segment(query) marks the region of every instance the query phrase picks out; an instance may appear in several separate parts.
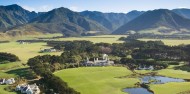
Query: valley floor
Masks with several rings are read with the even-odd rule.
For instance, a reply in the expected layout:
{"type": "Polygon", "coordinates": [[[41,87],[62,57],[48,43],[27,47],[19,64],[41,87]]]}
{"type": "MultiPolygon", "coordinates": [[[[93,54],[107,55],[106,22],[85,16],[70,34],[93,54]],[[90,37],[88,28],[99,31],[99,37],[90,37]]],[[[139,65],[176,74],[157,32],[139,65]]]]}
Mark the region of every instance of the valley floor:
{"type": "MultiPolygon", "coordinates": [[[[56,72],[55,75],[56,75],[68,83],[69,86],[75,89],[83,94],[127,94],[123,92],[122,93],[122,89],[130,87],[134,87],[135,83],[139,82],[139,78],[116,78],[119,77],[134,74],[126,68],[122,67],[85,67],[83,68],[79,68],[67,69],[56,72]]],[[[8,43],[4,43],[0,44],[0,52],[6,52],[14,54],[18,56],[21,60],[20,62],[15,62],[11,63],[3,64],[0,65],[0,77],[3,78],[7,78],[20,76],[23,77],[27,75],[27,69],[28,67],[23,65],[24,63],[25,65],[28,59],[38,55],[43,55],[48,54],[55,55],[59,55],[63,52],[43,53],[39,53],[40,49],[49,48],[46,44],[47,43],[42,43],[20,44],[16,42],[15,43],[15,38],[8,43]]],[[[161,85],[151,85],[150,89],[154,91],[155,93],[156,94],[177,94],[184,91],[190,90],[190,82],[186,82],[182,83],[169,83],[161,85]]],[[[57,40],[69,41],[78,40],[87,40],[91,41],[95,43],[101,42],[112,43],[122,43],[122,41],[118,41],[119,38],[126,35],[105,35],[101,36],[88,37],[68,38],[64,38],[54,39],[57,40]]],[[[167,69],[162,70],[158,71],[155,71],[162,75],[177,78],[189,79],[190,77],[190,73],[185,71],[178,70],[174,70],[171,66],[167,69]]],[[[185,44],[190,44],[190,41],[188,40],[177,41],[173,40],[162,41],[168,45],[176,45],[184,43],[185,44]]],[[[14,92],[10,92],[3,90],[8,86],[6,85],[0,85],[0,94],[17,94],[14,92]]],[[[21,39],[36,39],[36,35],[31,37],[25,37],[21,39]]],[[[137,72],[143,73],[152,72],[150,71],[139,71],[137,72]]],[[[51,35],[47,35],[46,37],[52,37],[51,35]]],[[[146,41],[148,40],[144,40],[142,41],[146,41]]]]}

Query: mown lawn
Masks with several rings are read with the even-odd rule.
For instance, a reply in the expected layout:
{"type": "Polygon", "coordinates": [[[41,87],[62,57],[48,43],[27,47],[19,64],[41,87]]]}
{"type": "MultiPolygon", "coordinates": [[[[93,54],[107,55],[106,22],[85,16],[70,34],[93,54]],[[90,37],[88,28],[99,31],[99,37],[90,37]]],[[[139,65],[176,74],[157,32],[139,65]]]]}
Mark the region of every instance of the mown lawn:
{"type": "Polygon", "coordinates": [[[177,94],[181,92],[189,91],[190,89],[190,82],[183,82],[179,83],[175,82],[171,82],[171,83],[162,84],[156,85],[152,85],[151,84],[150,89],[154,91],[154,94],[177,94]]]}
{"type": "Polygon", "coordinates": [[[139,80],[135,78],[114,78],[117,77],[124,76],[132,74],[132,72],[123,67],[83,67],[85,68],[81,68],[67,69],[56,72],[55,75],[59,77],[68,83],[69,86],[75,89],[83,94],[127,94],[123,92],[122,93],[122,89],[128,87],[134,87],[135,82],[139,82],[139,80]]]}
{"type": "Polygon", "coordinates": [[[177,78],[188,79],[190,79],[190,72],[180,70],[168,69],[165,69],[158,71],[158,74],[165,76],[177,78]]]}

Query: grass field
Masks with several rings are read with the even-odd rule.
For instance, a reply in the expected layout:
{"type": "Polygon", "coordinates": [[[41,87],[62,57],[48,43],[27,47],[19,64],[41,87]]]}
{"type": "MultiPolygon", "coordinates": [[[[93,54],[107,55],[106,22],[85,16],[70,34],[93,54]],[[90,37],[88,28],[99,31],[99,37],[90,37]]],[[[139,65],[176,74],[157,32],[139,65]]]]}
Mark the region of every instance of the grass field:
{"type": "Polygon", "coordinates": [[[121,41],[117,40],[121,37],[125,37],[128,35],[101,35],[99,36],[92,36],[78,37],[73,37],[65,38],[51,39],[49,40],[63,41],[68,41],[81,40],[85,40],[90,41],[94,43],[98,43],[102,42],[107,43],[123,43],[123,41],[121,41]]]}
{"type": "Polygon", "coordinates": [[[145,41],[160,41],[160,40],[164,42],[165,45],[176,46],[177,45],[186,44],[190,44],[190,40],[179,40],[165,39],[140,39],[138,40],[145,41]]]}
{"type": "Polygon", "coordinates": [[[0,94],[18,94],[15,92],[9,92],[4,90],[4,88],[5,88],[9,85],[0,85],[0,94]]]}
{"type": "Polygon", "coordinates": [[[170,83],[163,84],[157,85],[152,85],[151,84],[150,89],[154,91],[154,94],[177,94],[181,92],[189,91],[190,89],[190,82],[184,82],[178,83],[172,82],[170,83]]]}
{"type": "MultiPolygon", "coordinates": [[[[79,68],[62,70],[55,73],[55,75],[59,77],[65,81],[68,82],[69,86],[75,89],[83,94],[124,94],[124,92],[122,92],[122,88],[131,87],[133,87],[135,83],[139,81],[138,78],[114,78],[117,77],[124,76],[132,74],[128,69],[121,67],[89,67],[85,68],[79,68]]],[[[175,83],[173,82],[171,83],[169,83],[160,85],[150,85],[150,89],[154,91],[155,93],[156,94],[177,94],[177,93],[186,91],[190,90],[190,82],[175,83]]],[[[159,75],[167,76],[170,77],[186,79],[190,79],[190,73],[185,71],[170,69],[172,68],[167,68],[169,69],[158,70],[160,71],[154,71],[154,72],[158,72],[159,75]]],[[[138,71],[140,70],[136,71],[142,73],[152,72],[153,71],[144,71],[146,70],[138,71]]]]}
{"type": "Polygon", "coordinates": [[[16,42],[9,42],[11,43],[6,43],[0,44],[0,52],[6,52],[14,54],[18,56],[21,60],[21,62],[26,63],[28,59],[38,55],[50,54],[53,55],[60,55],[61,53],[61,52],[45,53],[39,53],[40,49],[49,48],[51,47],[47,47],[46,44],[47,43],[38,43],[24,44],[20,44],[16,42]]]}
{"type": "Polygon", "coordinates": [[[139,82],[139,80],[134,78],[114,78],[117,77],[124,76],[132,74],[132,72],[123,67],[87,67],[85,68],[79,68],[62,70],[55,73],[55,75],[59,77],[65,81],[68,82],[68,85],[73,88],[80,92],[82,93],[80,94],[127,94],[123,92],[122,93],[122,89],[128,87],[133,87],[136,82],[139,82]]]}
{"type": "MultiPolygon", "coordinates": [[[[0,36],[0,41],[6,41],[4,40],[13,41],[22,40],[31,39],[44,38],[50,38],[60,36],[62,36],[62,34],[58,33],[54,33],[56,34],[43,34],[35,35],[31,35],[17,36],[13,37],[13,36],[0,36]]],[[[1,32],[0,34],[1,35],[1,32]]]]}

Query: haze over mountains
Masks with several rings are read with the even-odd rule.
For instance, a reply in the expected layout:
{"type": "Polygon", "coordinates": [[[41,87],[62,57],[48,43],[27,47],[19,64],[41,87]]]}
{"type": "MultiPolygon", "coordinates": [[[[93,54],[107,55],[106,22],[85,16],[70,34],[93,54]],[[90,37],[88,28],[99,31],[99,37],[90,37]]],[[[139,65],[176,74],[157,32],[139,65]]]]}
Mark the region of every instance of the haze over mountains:
{"type": "Polygon", "coordinates": [[[0,32],[8,33],[13,35],[22,34],[48,33],[62,33],[66,36],[79,36],[84,33],[86,33],[89,31],[96,31],[100,33],[98,34],[108,34],[113,32],[113,34],[124,34],[128,33],[132,31],[134,32],[153,33],[163,33],[178,32],[176,33],[185,32],[189,32],[190,30],[190,9],[175,9],[173,10],[161,9],[150,11],[145,12],[141,11],[132,11],[126,14],[124,13],[104,13],[96,11],[92,11],[74,12],[66,8],[61,7],[61,8],[54,9],[48,12],[41,13],[31,12],[24,9],[18,5],[14,4],[15,5],[4,6],[0,6],[0,32]]]}

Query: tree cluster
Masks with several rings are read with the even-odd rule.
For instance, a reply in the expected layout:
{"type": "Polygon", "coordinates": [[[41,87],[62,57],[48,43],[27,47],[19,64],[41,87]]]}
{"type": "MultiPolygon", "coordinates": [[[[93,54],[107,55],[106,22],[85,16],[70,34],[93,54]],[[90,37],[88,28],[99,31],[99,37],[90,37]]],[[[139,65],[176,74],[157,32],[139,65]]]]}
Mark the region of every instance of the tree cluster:
{"type": "Polygon", "coordinates": [[[45,55],[43,56],[37,56],[28,60],[28,63],[27,63],[30,67],[36,74],[41,76],[40,82],[41,86],[43,89],[45,93],[52,94],[58,93],[59,94],[80,94],[80,93],[69,87],[68,87],[67,83],[62,80],[54,75],[53,72],[56,70],[62,69],[62,67],[60,63],[62,62],[62,60],[60,56],[55,56],[45,55]]]}
{"type": "Polygon", "coordinates": [[[9,53],[0,52],[0,62],[7,61],[12,62],[19,61],[19,59],[16,55],[9,53]]]}

